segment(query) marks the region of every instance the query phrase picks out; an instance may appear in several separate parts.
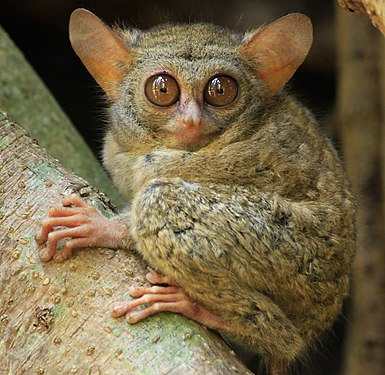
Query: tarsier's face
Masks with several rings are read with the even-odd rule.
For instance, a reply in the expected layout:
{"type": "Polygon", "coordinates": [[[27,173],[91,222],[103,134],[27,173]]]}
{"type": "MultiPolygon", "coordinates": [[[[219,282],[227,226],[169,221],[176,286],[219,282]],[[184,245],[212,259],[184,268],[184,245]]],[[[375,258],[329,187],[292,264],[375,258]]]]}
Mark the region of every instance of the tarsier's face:
{"type": "Polygon", "coordinates": [[[180,26],[163,26],[161,35],[151,30],[151,35],[145,34],[131,45],[133,60],[132,67],[120,85],[117,106],[130,107],[131,121],[135,118],[139,126],[148,128],[162,136],[164,146],[187,149],[195,149],[203,146],[229,128],[229,123],[233,124],[247,108],[248,98],[253,87],[254,102],[259,104],[263,88],[258,83],[256,78],[240,58],[239,47],[242,43],[226,32],[220,33],[214,26],[197,24],[180,26]]]}
{"type": "Polygon", "coordinates": [[[239,89],[237,80],[227,75],[219,74],[210,78],[204,87],[194,88],[182,83],[180,84],[177,79],[167,73],[160,73],[148,78],[145,83],[145,96],[148,101],[148,106],[154,106],[154,112],[159,116],[159,120],[168,121],[164,126],[164,130],[169,132],[170,136],[178,143],[182,146],[193,147],[203,142],[207,142],[209,134],[221,130],[216,121],[216,126],[210,123],[214,116],[210,116],[210,112],[216,112],[218,118],[223,113],[230,112],[237,98],[239,89]]]}

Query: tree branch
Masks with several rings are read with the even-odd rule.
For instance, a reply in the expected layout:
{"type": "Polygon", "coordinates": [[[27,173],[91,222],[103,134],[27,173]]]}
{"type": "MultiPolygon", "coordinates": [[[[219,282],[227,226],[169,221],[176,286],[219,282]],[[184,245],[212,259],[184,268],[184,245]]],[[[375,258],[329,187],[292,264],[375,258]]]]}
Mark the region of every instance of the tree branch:
{"type": "Polygon", "coordinates": [[[57,204],[63,196],[76,191],[106,214],[112,213],[108,200],[82,179],[67,171],[27,136],[26,132],[0,112],[0,169],[1,173],[0,234],[0,373],[53,374],[75,373],[84,374],[162,374],[166,373],[211,374],[251,374],[217,335],[203,327],[179,315],[168,313],[163,313],[135,325],[130,325],[123,319],[110,318],[110,306],[113,301],[129,298],[128,291],[130,285],[144,283],[144,266],[140,260],[130,253],[105,249],[89,249],[75,254],[70,260],[63,263],[50,262],[45,264],[39,260],[37,246],[33,238],[39,229],[40,221],[51,205],[57,204]]]}
{"type": "Polygon", "coordinates": [[[374,26],[378,28],[382,33],[385,37],[385,0],[338,0],[338,3],[346,10],[359,13],[364,14],[370,19],[374,26]]]}

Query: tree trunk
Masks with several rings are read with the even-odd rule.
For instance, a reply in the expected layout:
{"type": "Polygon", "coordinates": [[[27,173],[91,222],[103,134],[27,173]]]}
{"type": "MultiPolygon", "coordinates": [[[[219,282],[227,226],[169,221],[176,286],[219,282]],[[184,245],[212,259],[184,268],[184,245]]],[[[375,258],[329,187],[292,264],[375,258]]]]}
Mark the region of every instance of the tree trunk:
{"type": "Polygon", "coordinates": [[[33,138],[37,139],[42,147],[46,148],[49,154],[59,160],[65,167],[88,180],[99,189],[107,193],[115,204],[122,205],[122,199],[115,189],[101,166],[81,136],[71,123],[49,91],[4,30],[0,26],[0,109],[12,114],[13,118],[29,132],[33,138]]]}
{"type": "Polygon", "coordinates": [[[50,262],[45,264],[40,261],[34,238],[39,229],[39,222],[50,206],[58,203],[64,195],[77,192],[104,212],[111,214],[110,205],[86,181],[68,172],[27,136],[26,132],[0,113],[0,195],[0,374],[154,374],[250,374],[229,349],[214,333],[182,316],[169,313],[163,313],[135,325],[130,325],[123,319],[114,319],[109,316],[112,301],[129,298],[128,289],[131,285],[144,283],[144,268],[140,260],[130,253],[105,249],[89,249],[75,254],[70,260],[63,263],[50,262]]]}
{"type": "Polygon", "coordinates": [[[375,26],[385,35],[385,0],[338,0],[339,4],[348,11],[361,13],[367,15],[370,19],[374,26],[375,26]]]}
{"type": "Polygon", "coordinates": [[[384,41],[382,35],[372,27],[367,19],[345,13],[337,8],[337,18],[338,90],[337,114],[348,172],[358,199],[358,233],[356,258],[353,267],[353,291],[345,354],[344,375],[364,374],[379,375],[384,374],[385,364],[385,233],[384,185],[385,161],[384,157],[385,141],[384,137],[385,107],[385,99],[383,83],[385,79],[384,41]]]}

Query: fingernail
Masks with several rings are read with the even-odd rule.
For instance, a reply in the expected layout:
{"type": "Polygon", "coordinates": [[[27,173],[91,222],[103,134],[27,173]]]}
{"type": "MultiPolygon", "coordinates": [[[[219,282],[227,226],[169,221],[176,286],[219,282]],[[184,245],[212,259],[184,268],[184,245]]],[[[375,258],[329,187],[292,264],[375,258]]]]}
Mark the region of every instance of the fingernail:
{"type": "Polygon", "coordinates": [[[126,315],[126,319],[128,323],[135,323],[137,322],[137,318],[139,314],[139,312],[135,311],[134,311],[130,312],[130,313],[126,315]]]}
{"type": "Polygon", "coordinates": [[[46,262],[50,260],[49,254],[45,251],[40,251],[39,254],[40,259],[44,262],[46,262]]]}
{"type": "Polygon", "coordinates": [[[64,257],[60,254],[58,254],[54,256],[54,261],[58,262],[60,263],[64,261],[64,257]]]}
{"type": "Polygon", "coordinates": [[[111,314],[116,317],[121,316],[125,311],[124,305],[121,303],[117,303],[113,306],[111,314]]]}

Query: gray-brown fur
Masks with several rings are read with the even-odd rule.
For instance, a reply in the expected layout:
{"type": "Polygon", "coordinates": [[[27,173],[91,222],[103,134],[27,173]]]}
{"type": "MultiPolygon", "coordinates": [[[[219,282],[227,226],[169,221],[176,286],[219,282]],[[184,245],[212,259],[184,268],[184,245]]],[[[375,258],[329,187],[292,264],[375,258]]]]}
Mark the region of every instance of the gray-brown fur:
{"type": "Polygon", "coordinates": [[[118,95],[110,104],[110,124],[105,138],[104,163],[116,185],[132,206],[122,218],[130,219],[131,233],[136,249],[154,269],[176,280],[192,298],[219,315],[232,327],[238,336],[266,358],[294,360],[334,321],[349,290],[349,277],[355,238],[354,201],[337,154],[328,140],[322,135],[314,118],[305,107],[283,91],[271,97],[257,75],[258,63],[244,54],[243,36],[209,25],[188,25],[167,25],[142,33],[122,32],[133,59],[117,89],[118,95]],[[149,106],[143,92],[144,81],[155,70],[166,70],[179,80],[193,93],[218,72],[232,75],[238,81],[240,92],[235,105],[217,111],[204,106],[203,111],[210,131],[203,141],[191,147],[182,147],[164,132],[164,126],[182,111],[177,106],[168,112],[149,106]]]}

